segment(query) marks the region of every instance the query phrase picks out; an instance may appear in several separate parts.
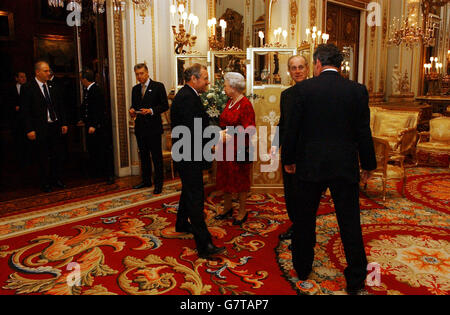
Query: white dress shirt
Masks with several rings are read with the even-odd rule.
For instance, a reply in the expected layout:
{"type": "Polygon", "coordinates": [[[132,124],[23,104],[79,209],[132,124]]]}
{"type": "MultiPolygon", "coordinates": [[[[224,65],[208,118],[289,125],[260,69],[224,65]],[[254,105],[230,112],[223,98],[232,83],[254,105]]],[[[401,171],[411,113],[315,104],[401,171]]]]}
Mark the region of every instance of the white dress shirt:
{"type": "Polygon", "coordinates": [[[20,96],[21,86],[21,84],[19,83],[17,83],[16,86],[19,97],[20,96]]]}

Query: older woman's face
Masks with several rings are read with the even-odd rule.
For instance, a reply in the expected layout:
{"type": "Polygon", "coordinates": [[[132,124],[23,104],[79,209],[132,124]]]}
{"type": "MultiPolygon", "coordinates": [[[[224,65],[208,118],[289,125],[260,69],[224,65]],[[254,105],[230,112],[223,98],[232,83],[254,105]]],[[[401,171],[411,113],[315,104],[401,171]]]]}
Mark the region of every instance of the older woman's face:
{"type": "Polygon", "coordinates": [[[224,90],[227,96],[230,97],[234,96],[235,95],[237,91],[233,88],[230,85],[228,81],[225,81],[224,84],[224,90]]]}

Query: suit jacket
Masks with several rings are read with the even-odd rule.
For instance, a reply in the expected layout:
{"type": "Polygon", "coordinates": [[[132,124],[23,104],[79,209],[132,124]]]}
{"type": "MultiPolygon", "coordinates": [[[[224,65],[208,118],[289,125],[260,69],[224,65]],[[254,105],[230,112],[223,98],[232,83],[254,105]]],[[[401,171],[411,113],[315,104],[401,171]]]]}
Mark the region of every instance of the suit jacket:
{"type": "Polygon", "coordinates": [[[107,127],[109,122],[107,110],[105,103],[104,94],[101,88],[95,83],[93,84],[89,90],[85,89],[84,92],[84,98],[81,110],[82,110],[81,117],[87,128],[93,127],[97,129],[107,127]]]}
{"type": "Polygon", "coordinates": [[[359,183],[359,160],[364,170],[373,170],[377,166],[370,126],[370,112],[368,104],[368,93],[365,86],[343,78],[336,72],[327,71],[315,78],[304,81],[295,86],[295,100],[288,126],[288,132],[284,146],[284,165],[296,164],[296,174],[300,180],[312,182],[319,182],[335,180],[342,180],[354,183],[359,183]]]}
{"type": "MultiPolygon", "coordinates": [[[[209,125],[209,117],[202,103],[201,99],[190,86],[186,85],[176,94],[171,107],[171,120],[172,132],[175,127],[184,126],[188,128],[190,132],[191,155],[187,161],[176,162],[178,166],[187,167],[195,167],[201,169],[207,169],[211,167],[211,162],[206,161],[203,156],[203,148],[211,139],[202,139],[201,146],[202,150],[201,161],[195,161],[195,156],[194,151],[195,145],[195,141],[199,141],[199,136],[195,137],[194,122],[196,118],[200,118],[202,123],[201,127],[202,134],[203,136],[204,131],[209,125]]],[[[177,142],[181,140],[186,141],[185,137],[181,136],[181,138],[177,140],[173,139],[173,147],[177,147],[177,142]]]]}
{"type": "MultiPolygon", "coordinates": [[[[46,101],[41,89],[34,78],[21,87],[21,92],[20,99],[22,119],[24,123],[25,133],[28,133],[32,131],[36,131],[38,141],[41,136],[46,136],[48,121],[48,113],[46,101]]],[[[59,93],[56,87],[49,86],[49,92],[56,115],[58,123],[62,126],[66,126],[67,125],[65,112],[59,96],[59,93]]]]}
{"type": "Polygon", "coordinates": [[[162,83],[151,80],[150,81],[145,94],[142,98],[141,84],[134,86],[132,92],[132,108],[137,111],[144,108],[153,110],[153,115],[142,115],[138,114],[135,123],[136,135],[146,133],[163,135],[163,128],[161,114],[167,111],[169,108],[167,96],[165,88],[162,83]]]}
{"type": "Polygon", "coordinates": [[[280,118],[278,126],[272,146],[275,146],[279,148],[283,146],[284,142],[284,138],[286,134],[287,126],[290,117],[289,112],[292,107],[293,107],[293,103],[295,99],[295,85],[281,92],[280,105],[280,118]]]}

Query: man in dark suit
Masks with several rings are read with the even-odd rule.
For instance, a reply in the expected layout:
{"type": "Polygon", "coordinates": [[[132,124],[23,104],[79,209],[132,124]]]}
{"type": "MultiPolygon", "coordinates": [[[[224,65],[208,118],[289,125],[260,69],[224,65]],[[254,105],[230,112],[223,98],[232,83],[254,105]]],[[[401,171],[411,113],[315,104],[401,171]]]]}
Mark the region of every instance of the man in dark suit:
{"type": "Polygon", "coordinates": [[[27,154],[27,150],[28,146],[24,132],[23,128],[23,124],[20,115],[21,108],[20,107],[20,99],[21,89],[23,85],[27,83],[27,75],[23,72],[17,72],[15,75],[15,85],[11,89],[9,95],[9,112],[11,115],[11,129],[14,141],[14,146],[18,161],[21,161],[21,164],[26,164],[29,158],[29,154],[27,154]]]}
{"type": "MultiPolygon", "coordinates": [[[[280,119],[272,147],[272,155],[276,154],[277,150],[283,147],[284,139],[286,132],[288,122],[290,115],[290,111],[293,106],[293,102],[295,99],[295,85],[285,90],[281,93],[280,106],[280,119]]],[[[296,189],[296,180],[295,175],[289,174],[284,170],[284,166],[282,163],[283,182],[284,186],[286,209],[290,220],[294,223],[294,217],[297,205],[295,198],[297,194],[296,189]]],[[[309,67],[307,59],[303,56],[297,55],[288,59],[288,69],[291,77],[295,84],[298,84],[308,78],[309,72],[309,67]]],[[[293,235],[293,230],[291,226],[287,232],[280,235],[281,240],[291,239],[293,235]]],[[[284,150],[280,152],[283,154],[284,150]]]]}
{"type": "Polygon", "coordinates": [[[306,280],[312,270],[314,255],[316,216],[322,191],[328,187],[334,202],[336,213],[348,266],[344,272],[347,283],[348,294],[359,294],[365,285],[367,263],[360,222],[359,193],[359,181],[366,182],[370,175],[370,171],[377,168],[373,142],[370,129],[370,112],[368,104],[368,93],[365,86],[341,77],[338,71],[343,59],[342,54],[334,44],[319,45],[314,54],[314,70],[315,78],[304,81],[296,86],[296,101],[289,121],[284,149],[284,161],[286,172],[297,175],[298,183],[298,202],[294,225],[293,248],[293,264],[300,280],[306,280]],[[360,178],[359,160],[363,171],[360,178]]]}
{"type": "Polygon", "coordinates": [[[20,101],[23,120],[28,139],[34,142],[37,150],[41,176],[41,189],[45,192],[49,192],[52,190],[51,186],[66,188],[65,184],[61,181],[62,165],[62,135],[67,134],[68,129],[64,110],[56,88],[50,87],[47,83],[50,78],[50,68],[47,62],[40,61],[35,64],[35,78],[22,87],[20,101]]]}
{"type": "Polygon", "coordinates": [[[140,154],[142,173],[142,183],[133,188],[140,189],[146,187],[151,187],[152,170],[151,161],[153,161],[155,172],[154,180],[155,184],[154,194],[161,194],[163,186],[163,169],[162,140],[163,128],[161,114],[167,111],[169,108],[167,96],[165,88],[162,83],[154,81],[149,78],[148,68],[146,64],[137,64],[134,69],[136,78],[139,83],[133,87],[132,94],[132,106],[129,112],[132,118],[136,118],[135,123],[135,132],[140,154]]]}
{"type": "Polygon", "coordinates": [[[87,143],[90,160],[90,165],[98,175],[104,177],[109,185],[114,184],[114,172],[111,127],[110,120],[108,114],[103,91],[95,81],[95,76],[92,70],[86,69],[81,74],[81,82],[84,88],[84,95],[81,110],[81,118],[85,125],[87,130],[87,143]]]}
{"type": "Polygon", "coordinates": [[[204,160],[203,149],[207,141],[202,138],[203,132],[209,125],[209,118],[203,106],[199,93],[204,93],[209,85],[209,81],[207,69],[199,64],[195,64],[186,70],[184,74],[184,78],[187,83],[176,95],[171,108],[171,112],[172,136],[174,140],[173,148],[178,147],[181,140],[182,142],[182,152],[183,157],[180,158],[175,155],[180,152],[172,152],[176,167],[180,175],[182,186],[182,192],[180,198],[176,224],[176,231],[180,232],[193,233],[199,256],[203,258],[207,258],[212,255],[220,253],[225,249],[216,247],[212,242],[211,235],[204,220],[204,194],[203,171],[211,167],[211,163],[204,160]],[[185,135],[175,142],[175,137],[179,130],[187,128],[191,134],[185,135]],[[196,126],[194,121],[201,121],[201,126],[196,126]],[[185,146],[190,146],[190,150],[185,151],[185,146]],[[194,143],[200,139],[201,143],[194,143]]]}

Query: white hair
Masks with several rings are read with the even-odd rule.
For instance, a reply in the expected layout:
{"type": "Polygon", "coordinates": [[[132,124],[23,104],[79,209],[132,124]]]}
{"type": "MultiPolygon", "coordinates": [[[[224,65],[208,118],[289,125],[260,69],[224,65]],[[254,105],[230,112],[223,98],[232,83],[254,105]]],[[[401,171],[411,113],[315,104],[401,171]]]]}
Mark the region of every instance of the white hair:
{"type": "Polygon", "coordinates": [[[243,92],[245,90],[246,86],[246,82],[244,77],[242,74],[235,72],[229,72],[225,74],[224,78],[225,82],[226,80],[230,86],[231,87],[241,92],[243,92]]]}

